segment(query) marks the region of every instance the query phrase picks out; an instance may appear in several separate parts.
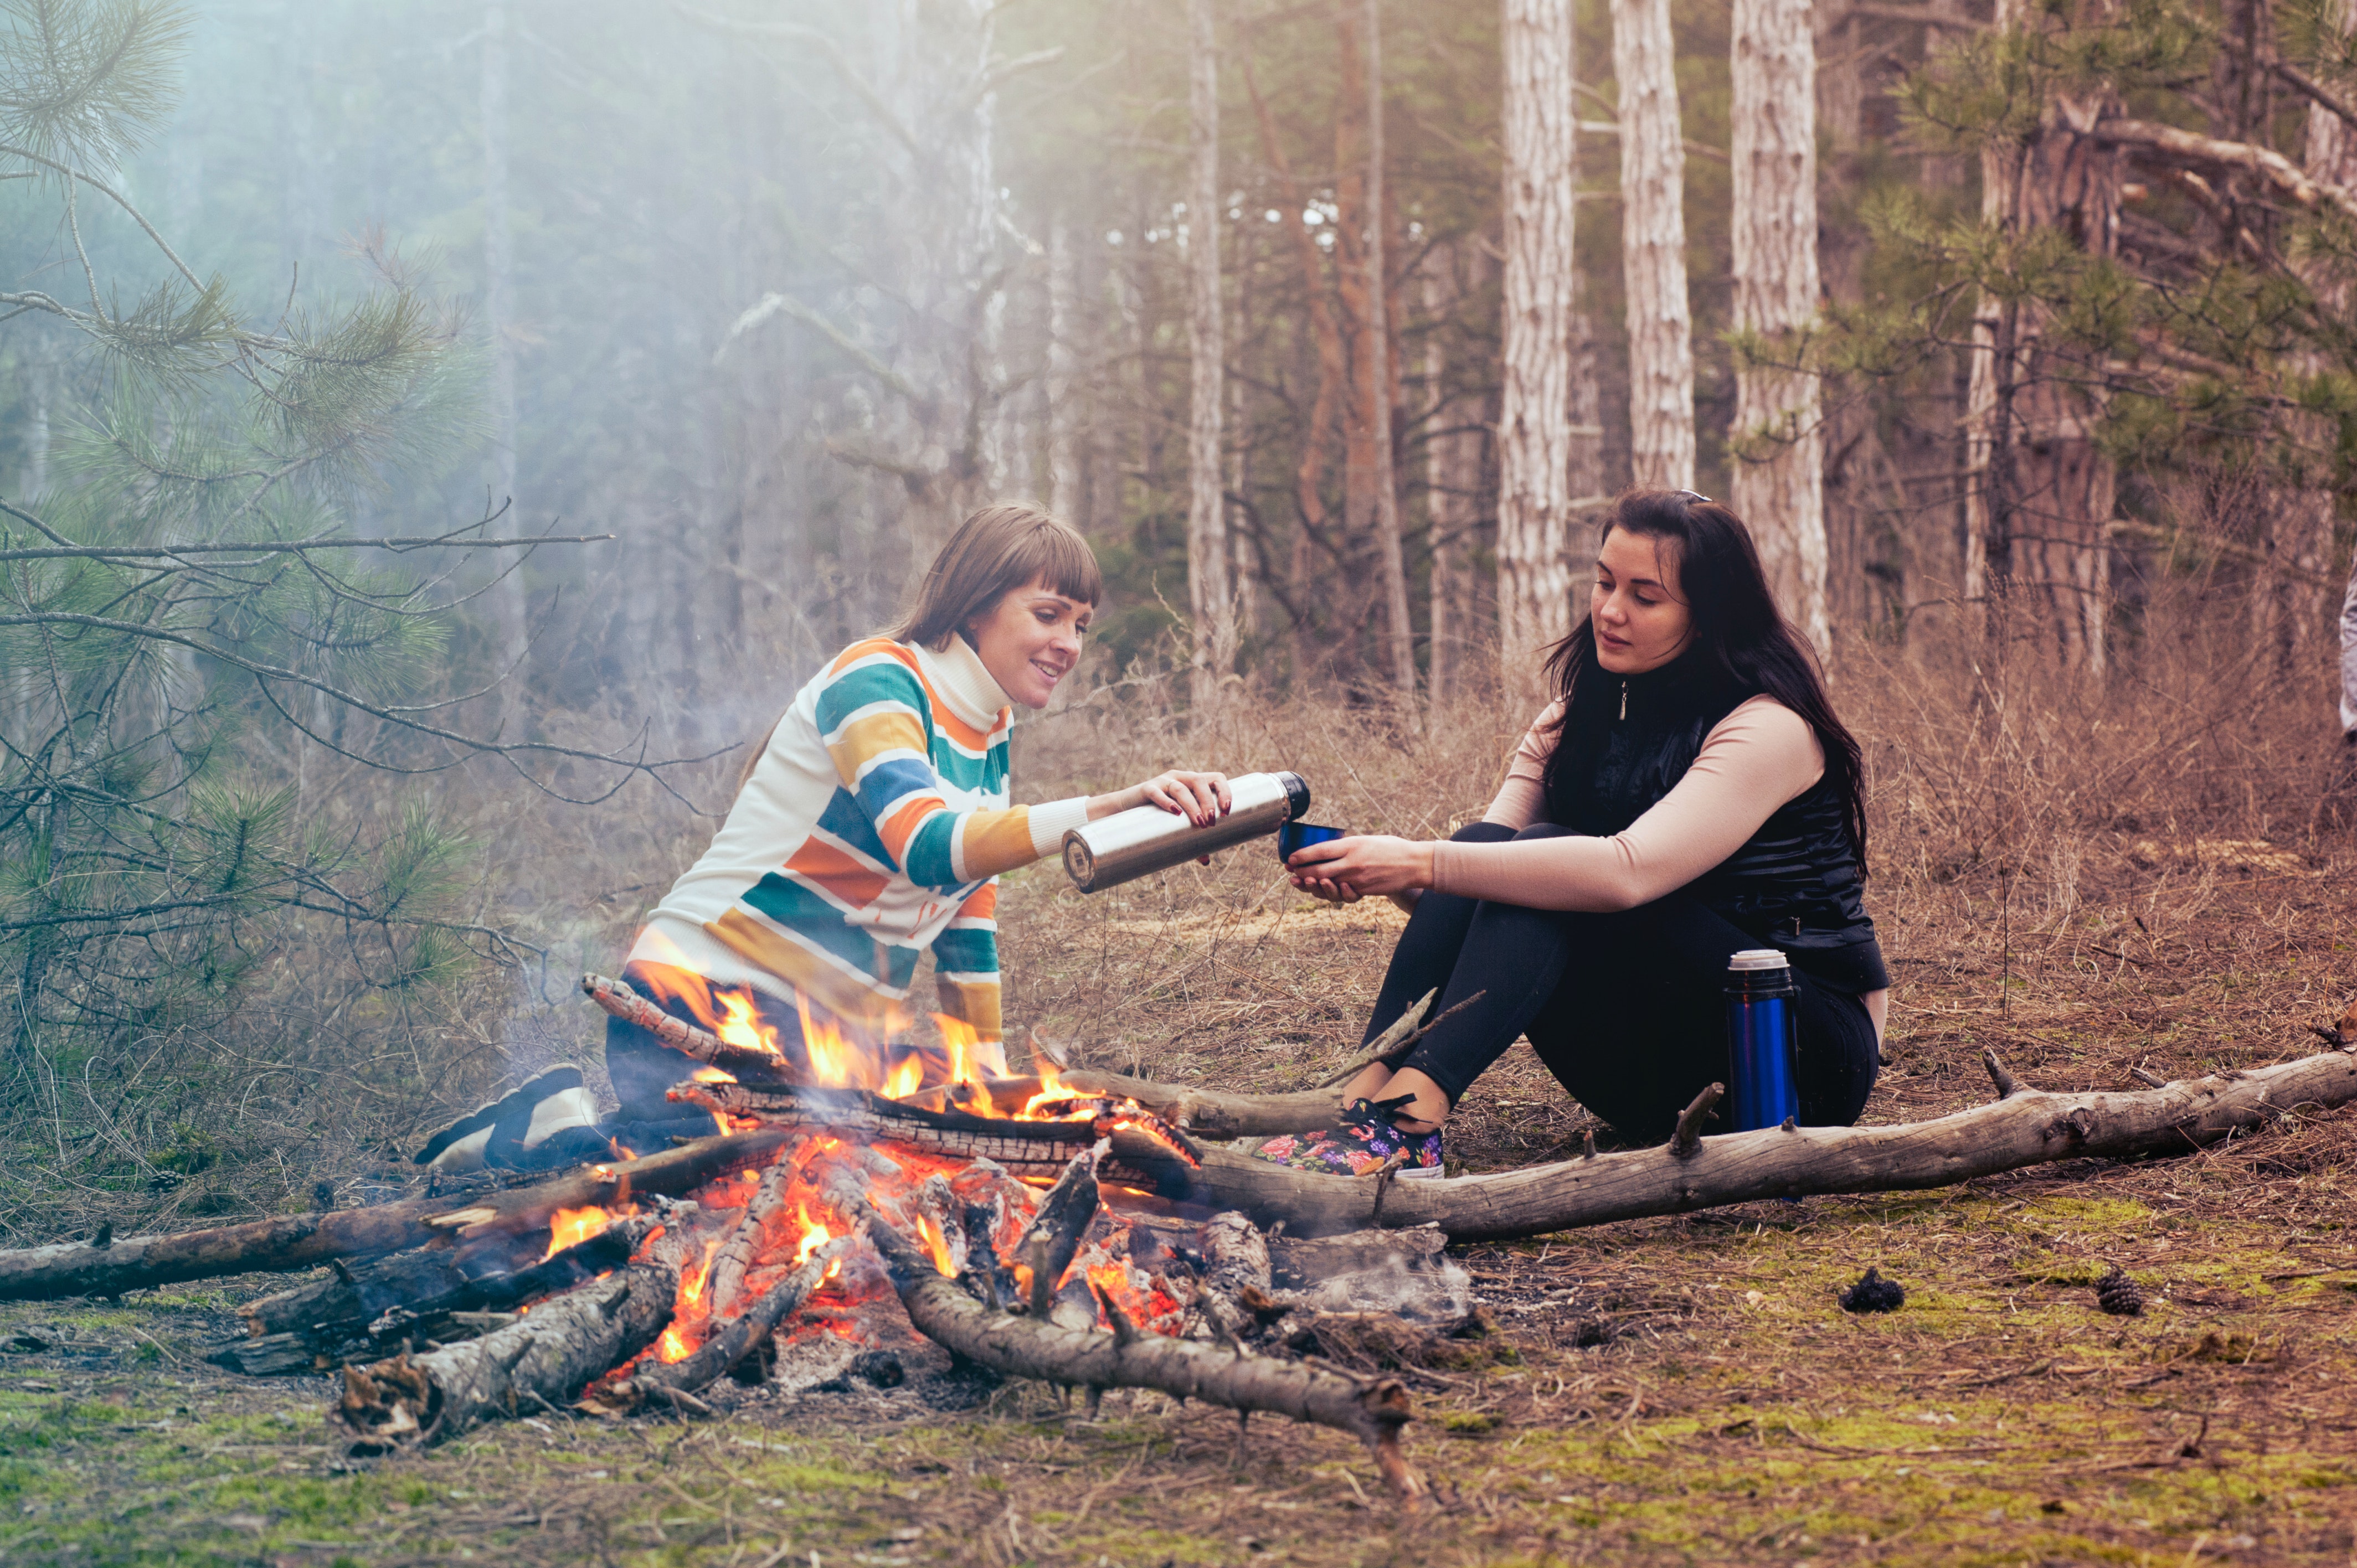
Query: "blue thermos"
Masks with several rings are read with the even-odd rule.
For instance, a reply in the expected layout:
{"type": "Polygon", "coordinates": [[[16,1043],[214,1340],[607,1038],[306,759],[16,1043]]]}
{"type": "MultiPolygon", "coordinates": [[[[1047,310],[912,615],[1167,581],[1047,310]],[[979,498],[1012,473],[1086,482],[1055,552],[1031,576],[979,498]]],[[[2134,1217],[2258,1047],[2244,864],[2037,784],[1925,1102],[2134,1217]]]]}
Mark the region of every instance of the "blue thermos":
{"type": "Polygon", "coordinates": [[[1733,1128],[1739,1132],[1776,1126],[1799,1114],[1796,1072],[1798,993],[1785,953],[1773,949],[1738,950],[1730,957],[1725,989],[1733,1128]]]}

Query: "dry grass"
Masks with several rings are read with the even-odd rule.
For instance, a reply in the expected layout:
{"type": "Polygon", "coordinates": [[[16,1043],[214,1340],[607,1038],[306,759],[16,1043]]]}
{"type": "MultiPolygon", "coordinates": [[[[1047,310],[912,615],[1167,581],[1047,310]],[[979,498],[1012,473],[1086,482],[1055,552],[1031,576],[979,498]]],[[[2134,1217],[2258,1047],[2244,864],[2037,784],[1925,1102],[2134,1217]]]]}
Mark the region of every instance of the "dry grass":
{"type": "MultiPolygon", "coordinates": [[[[11,1563],[1340,1563],[2348,1562],[2357,1543],[2356,1110],[2309,1115],[2183,1160],[2055,1165],[1932,1194],[1762,1205],[1577,1232],[1467,1254],[1510,1357],[1413,1376],[1436,1506],[1403,1520],[1344,1439],[1267,1423],[1114,1395],[1093,1423],[1042,1389],[1004,1389],[971,1411],[934,1409],[921,1392],[747,1396],[712,1423],[515,1423],[419,1461],[339,1471],[318,1428],[319,1385],[241,1383],[189,1359],[232,1295],[267,1284],[0,1310],[0,1337],[42,1326],[0,1391],[0,1551],[11,1563]],[[1909,1289],[1897,1315],[1853,1318],[1832,1297],[1871,1263],[1909,1289]],[[2097,1314],[2091,1283],[2115,1262],[2143,1283],[2150,1305],[2133,1319],[2097,1314]]],[[[2125,671],[2101,699],[2029,681],[1981,686],[1855,653],[1841,688],[1874,768],[1878,874],[1869,894],[1898,975],[1887,1069],[1867,1117],[1910,1121],[1983,1100],[1982,1046],[2041,1088],[2123,1087],[2132,1066],[2175,1077],[2301,1054],[2357,984],[2357,853],[2307,831],[2324,743],[2319,693],[2272,686],[2209,656],[2125,671]]],[[[1258,847],[1088,899],[1047,867],[1012,877],[1003,908],[1012,1017],[1123,1069],[1268,1089],[1306,1083],[1354,1046],[1397,919],[1382,905],[1331,911],[1294,896],[1258,847]]],[[[1317,821],[1426,834],[1480,807],[1514,726],[1501,711],[1403,745],[1345,709],[1260,711],[1189,738],[1144,702],[1051,719],[1024,736],[1017,769],[1035,799],[1199,755],[1232,768],[1296,767],[1313,781],[1317,821]]],[[[610,956],[651,885],[701,844],[692,822],[648,822],[619,845],[585,820],[512,836],[515,875],[556,908],[554,1001],[514,1011],[499,1043],[526,1058],[586,1038],[587,1009],[563,999],[563,975],[610,956]],[[607,900],[562,904],[585,865],[607,900]]],[[[1479,1083],[1452,1130],[1453,1153],[1476,1169],[1523,1164],[1576,1144],[1583,1117],[1523,1047],[1479,1083]]]]}

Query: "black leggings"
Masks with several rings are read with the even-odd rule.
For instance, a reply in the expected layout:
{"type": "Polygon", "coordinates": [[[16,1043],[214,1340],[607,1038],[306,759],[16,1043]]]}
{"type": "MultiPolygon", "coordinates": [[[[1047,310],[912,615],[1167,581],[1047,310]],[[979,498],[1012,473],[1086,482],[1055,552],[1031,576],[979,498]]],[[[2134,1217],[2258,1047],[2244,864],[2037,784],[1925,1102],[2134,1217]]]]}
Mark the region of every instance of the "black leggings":
{"type": "MultiPolygon", "coordinates": [[[[1370,1042],[1428,990],[1440,990],[1436,1012],[1481,995],[1435,1028],[1402,1064],[1428,1075],[1455,1101],[1523,1034],[1570,1094],[1628,1140],[1666,1138],[1679,1112],[1706,1085],[1727,1078],[1723,987],[1729,954],[1762,944],[1695,899],[1680,892],[1624,913],[1584,913],[1542,910],[1425,891],[1396,946],[1365,1036],[1370,1042]]],[[[1813,1125],[1850,1125],[1876,1083],[1879,1044],[1863,1002],[1798,972],[1800,1122],[1813,1125]]],[[[1482,822],[1454,834],[1458,843],[1562,836],[1571,830],[1544,823],[1518,832],[1482,822]]]]}

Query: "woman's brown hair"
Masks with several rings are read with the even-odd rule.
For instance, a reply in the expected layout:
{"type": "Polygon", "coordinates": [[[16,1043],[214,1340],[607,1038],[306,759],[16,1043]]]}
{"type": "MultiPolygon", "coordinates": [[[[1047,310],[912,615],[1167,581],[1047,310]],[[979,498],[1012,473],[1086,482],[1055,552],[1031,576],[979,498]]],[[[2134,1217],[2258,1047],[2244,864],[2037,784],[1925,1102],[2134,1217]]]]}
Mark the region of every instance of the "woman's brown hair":
{"type": "MultiPolygon", "coordinates": [[[[941,651],[963,627],[991,610],[1006,594],[1041,582],[1071,600],[1094,606],[1103,596],[1103,575],[1089,543],[1074,528],[1040,508],[1022,503],[1006,503],[982,508],[966,518],[931,562],[909,609],[880,636],[941,651]]],[[[748,756],[735,788],[739,795],[767,750],[782,714],[748,756]]]]}
{"type": "Polygon", "coordinates": [[[1093,606],[1103,596],[1103,575],[1089,544],[1076,530],[1042,509],[1018,502],[985,507],[967,517],[934,558],[907,614],[882,634],[897,641],[943,650],[952,636],[993,607],[1007,593],[1041,582],[1066,598],[1093,606]]]}

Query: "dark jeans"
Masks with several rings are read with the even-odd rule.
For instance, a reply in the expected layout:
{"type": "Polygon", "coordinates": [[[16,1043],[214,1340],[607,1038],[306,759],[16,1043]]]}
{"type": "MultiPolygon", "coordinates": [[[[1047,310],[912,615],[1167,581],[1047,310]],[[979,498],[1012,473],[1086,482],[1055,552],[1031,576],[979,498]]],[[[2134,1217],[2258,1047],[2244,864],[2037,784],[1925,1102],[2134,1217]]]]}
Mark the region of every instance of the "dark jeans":
{"type": "MultiPolygon", "coordinates": [[[[1403,1064],[1429,1075],[1455,1101],[1523,1034],[1568,1092],[1625,1138],[1646,1142],[1669,1136],[1677,1114],[1706,1084],[1727,1079],[1723,988],[1729,954],[1762,944],[1691,897],[1677,893],[1625,913],[1581,913],[1542,910],[1426,891],[1398,941],[1365,1035],[1370,1042],[1428,990],[1440,990],[1436,1013],[1481,993],[1480,999],[1435,1027],[1403,1064]]],[[[1798,1074],[1802,1123],[1846,1126],[1857,1117],[1876,1080],[1879,1049],[1871,1019],[1860,999],[1795,972],[1800,995],[1798,1074]]],[[[1456,833],[1458,842],[1487,843],[1566,835],[1570,830],[1545,823],[1518,832],[1484,822],[1456,833]]]]}

